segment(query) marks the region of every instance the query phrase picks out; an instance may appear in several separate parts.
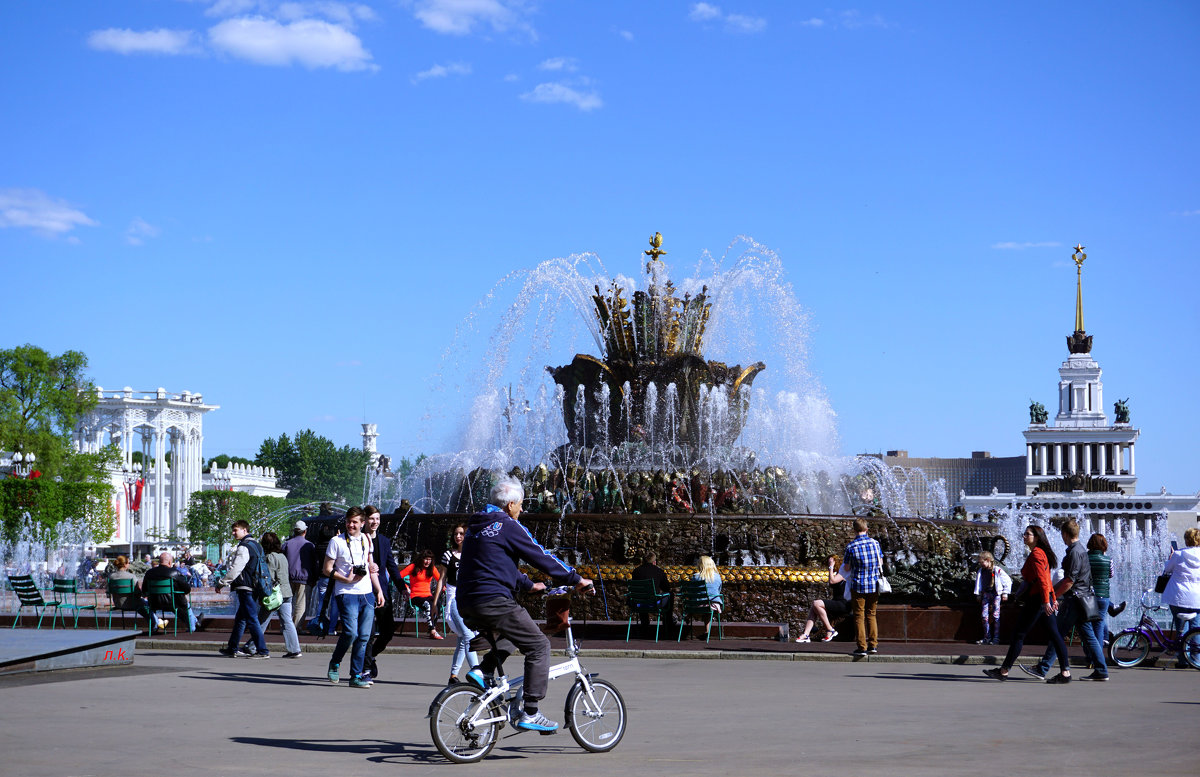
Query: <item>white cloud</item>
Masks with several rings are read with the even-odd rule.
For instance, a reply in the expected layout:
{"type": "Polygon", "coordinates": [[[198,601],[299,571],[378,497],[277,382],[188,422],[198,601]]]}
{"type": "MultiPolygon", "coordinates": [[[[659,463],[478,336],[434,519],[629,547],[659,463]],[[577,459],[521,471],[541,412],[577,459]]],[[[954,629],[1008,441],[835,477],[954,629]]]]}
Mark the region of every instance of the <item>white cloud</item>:
{"type": "Polygon", "coordinates": [[[545,60],[538,65],[538,69],[549,71],[556,71],[575,72],[577,69],[577,60],[567,57],[557,57],[545,60]]]}
{"type": "Polygon", "coordinates": [[[634,35],[631,31],[627,30],[618,30],[617,34],[621,36],[624,40],[632,42],[634,39],[634,35]]]}
{"type": "Polygon", "coordinates": [[[840,13],[839,18],[840,24],[844,27],[851,29],[856,29],[866,27],[886,27],[890,24],[879,14],[864,14],[857,10],[852,9],[840,13]]]}
{"type": "Polygon", "coordinates": [[[807,20],[801,21],[800,26],[815,27],[822,27],[826,24],[824,20],[816,17],[814,17],[807,20]]]}
{"type": "Polygon", "coordinates": [[[129,245],[136,246],[142,245],[146,239],[157,237],[162,232],[159,228],[152,225],[140,218],[134,218],[130,225],[126,231],[126,241],[129,245]]]}
{"type": "Polygon", "coordinates": [[[692,5],[688,14],[689,19],[696,22],[724,21],[727,30],[740,33],[757,33],[763,31],[768,24],[764,18],[731,13],[726,16],[718,6],[708,3],[700,2],[692,5]]]}
{"type": "Polygon", "coordinates": [[[9,188],[0,190],[0,228],[28,228],[41,235],[51,237],[64,235],[80,226],[96,226],[97,222],[64,201],[53,199],[40,190],[9,188]]]}
{"type": "Polygon", "coordinates": [[[519,0],[412,0],[413,14],[426,28],[442,34],[465,35],[472,33],[477,27],[487,27],[496,32],[504,32],[515,29],[524,31],[536,39],[536,33],[523,19],[525,4],[519,0]]]}
{"type": "Polygon", "coordinates": [[[760,32],[766,28],[766,20],[760,17],[753,17],[737,14],[729,14],[725,19],[727,27],[733,31],[747,33],[755,33],[760,32]]]}
{"type": "Polygon", "coordinates": [[[503,79],[506,82],[516,82],[520,80],[520,76],[514,73],[509,73],[504,76],[503,79]]]}
{"type": "Polygon", "coordinates": [[[295,21],[313,17],[320,17],[352,29],[359,21],[372,21],[378,18],[369,6],[359,3],[334,2],[329,0],[311,0],[304,2],[285,2],[280,4],[277,14],[282,19],[295,21]]]}
{"type": "Polygon", "coordinates": [[[88,37],[88,45],[93,49],[101,51],[110,51],[122,54],[152,54],[175,55],[191,53],[195,50],[191,47],[192,31],[163,29],[140,31],[125,29],[111,28],[92,32],[88,37]]]}
{"type": "Polygon", "coordinates": [[[1179,215],[1186,217],[1196,216],[1200,216],[1200,209],[1195,210],[1190,210],[1178,212],[1178,216],[1179,215]]]}
{"type": "Polygon", "coordinates": [[[521,99],[529,102],[548,103],[564,103],[574,105],[580,110],[586,112],[602,107],[603,103],[599,95],[594,92],[581,92],[572,87],[562,83],[543,83],[538,85],[530,92],[520,95],[521,99]]]}
{"type": "Polygon", "coordinates": [[[450,63],[446,65],[436,64],[424,71],[419,72],[413,77],[412,82],[417,83],[424,80],[432,78],[444,78],[451,75],[469,75],[472,71],[471,65],[467,63],[450,63]]]}
{"type": "Polygon", "coordinates": [[[371,63],[371,54],[364,48],[360,39],[344,27],[316,19],[303,19],[286,24],[260,17],[240,17],[220,22],[208,31],[210,44],[217,50],[258,64],[278,66],[286,66],[297,63],[309,68],[335,68],[342,71],[377,70],[377,66],[371,63]]]}
{"type": "Polygon", "coordinates": [[[262,3],[258,0],[216,0],[205,12],[206,16],[217,17],[226,17],[244,14],[254,10],[262,8],[262,3]]]}
{"type": "Polygon", "coordinates": [[[990,248],[1002,250],[1024,250],[1032,248],[1054,248],[1061,247],[1061,243],[1057,242],[1002,242],[993,244],[990,248]]]}

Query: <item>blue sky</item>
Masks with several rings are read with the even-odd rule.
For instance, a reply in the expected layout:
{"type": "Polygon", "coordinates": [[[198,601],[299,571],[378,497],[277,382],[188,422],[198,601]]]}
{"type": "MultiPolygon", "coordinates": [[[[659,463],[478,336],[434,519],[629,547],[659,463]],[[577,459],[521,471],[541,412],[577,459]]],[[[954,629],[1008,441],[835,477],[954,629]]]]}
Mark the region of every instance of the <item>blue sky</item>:
{"type": "Polygon", "coordinates": [[[0,261],[10,302],[2,343],[84,350],[102,387],[199,391],[223,408],[207,418],[205,452],[253,456],[261,439],[306,427],[355,445],[363,418],[380,424],[380,447],[396,456],[420,451],[419,420],[454,330],[503,275],[554,257],[594,251],[611,271],[636,274],[647,236],[661,230],[673,261],[685,267],[746,234],[777,252],[810,319],[809,363],[836,413],[844,453],[906,448],[913,455],[1020,454],[1030,398],[1054,408],[1058,369],[1073,322],[1075,281],[1070,245],[1085,244],[1085,312],[1110,402],[1129,396],[1133,423],[1142,429],[1137,458],[1141,490],[1196,491],[1198,361],[1195,263],[1199,234],[1200,7],[1192,3],[689,3],[421,0],[360,3],[148,0],[137,2],[8,2],[0,10],[0,261]]]}

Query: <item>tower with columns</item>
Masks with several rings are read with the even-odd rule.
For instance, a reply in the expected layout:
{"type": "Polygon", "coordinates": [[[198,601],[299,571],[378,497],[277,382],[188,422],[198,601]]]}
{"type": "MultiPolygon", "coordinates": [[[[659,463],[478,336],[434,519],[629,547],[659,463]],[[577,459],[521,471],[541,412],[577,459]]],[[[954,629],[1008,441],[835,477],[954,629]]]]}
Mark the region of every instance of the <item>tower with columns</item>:
{"type": "Polygon", "coordinates": [[[1066,338],[1070,357],[1059,366],[1058,411],[1051,425],[1034,418],[1024,433],[1026,445],[1026,494],[1031,495],[1048,487],[1058,492],[1101,489],[1115,493],[1134,494],[1137,484],[1135,446],[1139,433],[1124,417],[1110,424],[1104,406],[1102,370],[1091,354],[1093,337],[1085,332],[1082,296],[1082,266],[1087,257],[1082,245],[1077,245],[1073,257],[1077,267],[1077,291],[1074,333],[1066,338]]]}

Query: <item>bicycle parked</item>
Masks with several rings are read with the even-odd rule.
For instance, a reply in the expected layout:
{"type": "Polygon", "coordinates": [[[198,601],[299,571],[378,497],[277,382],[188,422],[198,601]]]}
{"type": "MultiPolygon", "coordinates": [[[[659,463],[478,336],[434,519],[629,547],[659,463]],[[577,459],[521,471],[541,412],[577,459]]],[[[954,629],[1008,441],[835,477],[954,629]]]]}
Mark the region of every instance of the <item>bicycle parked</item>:
{"type": "MultiPolygon", "coordinates": [[[[455,763],[469,763],[481,760],[493,749],[504,726],[513,723],[521,713],[523,676],[510,680],[501,673],[482,690],[469,683],[460,683],[447,687],[436,696],[429,708],[430,730],[434,744],[443,756],[455,763]]],[[[574,674],[576,681],[567,695],[565,705],[565,724],[578,744],[590,752],[607,752],[616,747],[625,732],[627,717],[625,702],[616,687],[584,669],[578,660],[579,644],[574,639],[568,610],[566,617],[566,661],[550,667],[549,680],[574,674]]],[[[571,586],[546,590],[546,597],[570,596],[571,586]]],[[[525,733],[514,725],[514,733],[525,733]]]]}
{"type": "Polygon", "coordinates": [[[1200,626],[1190,625],[1182,634],[1171,637],[1165,633],[1150,613],[1169,609],[1161,604],[1152,604],[1153,598],[1158,595],[1151,589],[1143,593],[1140,601],[1142,612],[1140,620],[1136,626],[1125,629],[1113,636],[1109,648],[1109,655],[1113,663],[1124,668],[1136,667],[1147,659],[1153,642],[1160,653],[1176,653],[1191,667],[1200,669],[1200,626]]]}

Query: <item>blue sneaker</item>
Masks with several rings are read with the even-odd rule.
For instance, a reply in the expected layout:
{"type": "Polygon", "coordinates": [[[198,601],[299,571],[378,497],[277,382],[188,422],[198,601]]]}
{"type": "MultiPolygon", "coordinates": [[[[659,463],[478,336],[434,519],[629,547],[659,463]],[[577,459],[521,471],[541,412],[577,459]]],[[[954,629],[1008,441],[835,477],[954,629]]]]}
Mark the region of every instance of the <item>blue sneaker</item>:
{"type": "Polygon", "coordinates": [[[467,680],[481,690],[486,690],[487,684],[485,677],[481,671],[477,668],[473,668],[466,673],[467,680]]]}
{"type": "Polygon", "coordinates": [[[331,664],[328,669],[327,676],[330,682],[336,684],[339,680],[339,673],[338,671],[340,664],[331,664]]]}
{"type": "Polygon", "coordinates": [[[529,731],[536,731],[542,733],[554,733],[558,728],[558,724],[545,717],[542,713],[538,712],[531,715],[527,712],[523,711],[514,724],[516,728],[529,731]]]}

